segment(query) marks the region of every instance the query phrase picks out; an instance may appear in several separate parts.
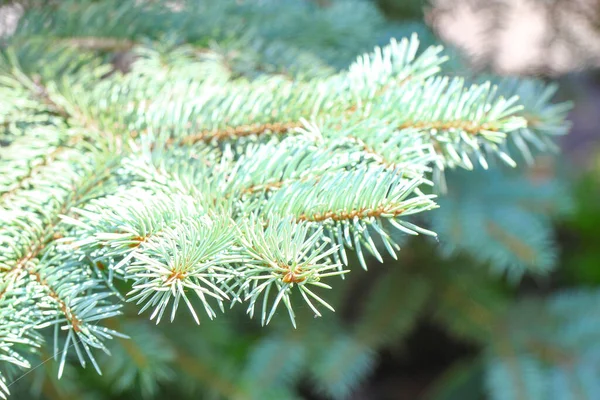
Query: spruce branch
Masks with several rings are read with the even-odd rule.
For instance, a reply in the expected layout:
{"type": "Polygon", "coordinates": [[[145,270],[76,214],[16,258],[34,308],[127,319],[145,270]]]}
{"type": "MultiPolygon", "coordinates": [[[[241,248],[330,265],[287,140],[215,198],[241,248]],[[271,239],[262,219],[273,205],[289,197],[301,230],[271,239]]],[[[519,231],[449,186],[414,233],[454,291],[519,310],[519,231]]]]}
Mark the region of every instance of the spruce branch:
{"type": "Polygon", "coordinates": [[[229,264],[242,262],[242,258],[234,253],[228,254],[234,244],[234,237],[231,222],[224,218],[213,220],[205,216],[181,223],[173,229],[163,232],[160,236],[146,242],[143,251],[135,253],[134,260],[126,269],[127,276],[133,278],[132,290],[128,295],[130,301],[135,301],[139,304],[145,302],[139,313],[152,306],[156,307],[150,319],[156,318],[157,325],[173,296],[173,303],[170,321],[174,320],[179,301],[183,298],[196,322],[199,324],[199,319],[186,294],[187,289],[193,291],[201,301],[208,316],[212,319],[217,315],[208,302],[209,297],[215,299],[222,308],[222,300],[228,299],[228,295],[219,287],[221,282],[231,280],[237,273],[229,264]]]}
{"type": "Polygon", "coordinates": [[[293,325],[296,326],[294,313],[291,302],[290,292],[296,285],[304,300],[317,316],[322,316],[310,299],[334,311],[333,308],[311,290],[308,285],[330,289],[329,285],[320,282],[321,278],[343,274],[348,271],[339,270],[340,265],[328,261],[329,256],[337,250],[323,240],[323,228],[319,226],[315,229],[306,223],[296,223],[290,218],[281,219],[270,215],[265,222],[268,226],[263,228],[263,222],[257,217],[253,216],[239,228],[239,240],[247,257],[239,271],[241,277],[237,297],[249,302],[247,313],[253,316],[257,302],[262,297],[261,323],[268,325],[281,301],[285,305],[293,325]],[[269,296],[272,290],[275,297],[269,311],[269,296]]]}
{"type": "Polygon", "coordinates": [[[73,343],[81,364],[85,366],[84,355],[79,346],[82,346],[95,368],[99,369],[89,347],[105,349],[100,339],[108,339],[117,333],[90,324],[96,321],[118,315],[117,311],[120,305],[106,305],[105,299],[110,293],[91,294],[90,289],[98,288],[98,283],[81,275],[85,271],[69,269],[69,256],[56,251],[55,240],[62,236],[61,215],[70,213],[72,207],[94,195],[98,188],[109,175],[99,175],[94,179],[89,179],[89,170],[82,169],[45,184],[59,184],[57,193],[57,197],[41,198],[38,208],[20,210],[15,206],[2,210],[7,215],[13,213],[12,218],[6,219],[2,226],[1,237],[3,244],[10,244],[14,235],[19,235],[15,228],[25,229],[28,233],[24,241],[2,255],[2,279],[5,283],[0,293],[0,302],[6,297],[16,296],[14,290],[24,283],[32,289],[18,296],[25,301],[34,292],[39,299],[34,308],[42,311],[31,315],[30,329],[41,329],[51,325],[55,326],[55,346],[57,346],[59,325],[63,323],[62,329],[67,331],[67,338],[60,364],[59,375],[62,373],[68,350],[73,343]],[[83,184],[78,190],[70,191],[79,183],[83,184]],[[87,182],[77,180],[88,177],[87,182]]]}
{"type": "MultiPolygon", "coordinates": [[[[430,186],[439,187],[443,170],[488,168],[496,157],[513,166],[519,155],[531,162],[536,151],[551,150],[553,137],[566,131],[566,105],[552,103],[553,89],[534,83],[474,82],[444,76],[441,46],[422,46],[415,35],[374,48],[369,38],[389,36],[382,19],[367,2],[337,3],[319,11],[299,2],[292,13],[275,3],[225,1],[164,7],[152,2],[110,0],[106,2],[71,1],[27,10],[15,35],[3,40],[0,70],[0,360],[27,369],[27,352],[44,351],[43,329],[53,327],[60,375],[67,374],[67,355],[74,351],[82,367],[91,362],[99,373],[103,359],[96,359],[95,350],[109,351],[108,339],[124,337],[114,320],[127,300],[158,323],[169,313],[173,322],[182,300],[198,324],[200,307],[211,320],[228,305],[243,304],[248,315],[259,314],[264,326],[284,307],[294,326],[302,311],[317,316],[337,303],[320,295],[334,277],[344,277],[352,262],[345,251],[353,249],[365,270],[369,254],[383,263],[385,250],[395,259],[400,246],[396,233],[436,235],[411,219],[438,207],[430,186]],[[124,54],[133,61],[123,69],[106,62],[124,54]],[[308,306],[298,310],[296,300],[308,306]]],[[[457,218],[463,231],[473,233],[472,222],[487,243],[452,235],[442,244],[449,251],[465,249],[499,269],[526,270],[515,245],[519,229],[485,220],[497,211],[475,213],[471,202],[450,197],[438,199],[456,219],[434,216],[433,230],[447,236],[457,218]]],[[[314,379],[325,392],[343,397],[373,365],[372,346],[384,342],[384,335],[358,328],[355,336],[344,335],[315,361],[314,379]]],[[[217,375],[219,392],[239,396],[253,391],[211,372],[178,349],[154,357],[145,345],[116,351],[118,367],[130,377],[110,376],[123,387],[128,379],[167,379],[166,365],[173,360],[207,382],[217,375]],[[157,367],[137,374],[156,359],[157,367]]],[[[405,332],[426,299],[429,285],[420,281],[400,296],[414,298],[414,307],[398,312],[379,305],[395,296],[389,284],[377,286],[386,292],[368,304],[371,314],[363,319],[375,327],[389,317],[396,332],[405,332]]],[[[296,338],[262,344],[247,364],[290,345],[289,371],[300,371],[303,361],[296,338]]],[[[548,255],[545,233],[525,240],[533,252],[548,255]]],[[[535,229],[546,232],[544,221],[524,210],[520,215],[535,229]]],[[[550,262],[544,257],[527,268],[548,269],[550,262]]],[[[8,390],[2,370],[0,394],[8,390]]],[[[284,386],[272,392],[289,394],[284,386]]]]}
{"type": "Polygon", "coordinates": [[[339,246],[339,254],[343,263],[347,265],[347,258],[344,247],[355,248],[362,266],[366,269],[366,264],[362,250],[363,246],[380,261],[381,256],[369,232],[369,227],[380,236],[388,252],[395,258],[394,246],[381,224],[384,219],[401,231],[411,234],[423,233],[434,234],[400,218],[435,208],[432,195],[424,195],[417,188],[423,181],[418,178],[404,178],[401,171],[393,171],[374,167],[328,175],[316,181],[296,182],[274,193],[265,203],[265,212],[283,215],[292,215],[300,222],[305,221],[322,223],[331,241],[339,246]],[[366,191],[367,184],[371,190],[366,191]]]}

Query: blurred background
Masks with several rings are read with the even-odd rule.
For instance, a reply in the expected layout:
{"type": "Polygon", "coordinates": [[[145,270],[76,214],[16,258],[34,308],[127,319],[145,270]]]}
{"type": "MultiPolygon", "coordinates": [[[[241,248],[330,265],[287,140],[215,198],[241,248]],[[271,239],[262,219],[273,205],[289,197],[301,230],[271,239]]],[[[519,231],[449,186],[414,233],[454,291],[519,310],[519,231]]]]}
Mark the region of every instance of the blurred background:
{"type": "MultiPolygon", "coordinates": [[[[156,327],[133,309],[113,327],[132,336],[132,341],[116,341],[112,357],[103,359],[104,377],[70,366],[61,382],[56,381],[56,363],[46,363],[18,383],[13,399],[41,398],[54,399],[244,398],[317,399],[346,398],[355,400],[600,399],[600,200],[600,73],[600,0],[374,0],[371,6],[356,10],[380,13],[390,26],[388,38],[400,32],[418,31],[426,44],[441,40],[453,55],[448,72],[471,76],[492,74],[559,83],[554,102],[572,100],[570,133],[561,138],[559,157],[538,156],[535,165],[516,176],[497,172],[451,173],[448,179],[449,192],[440,202],[443,206],[430,222],[440,235],[440,242],[405,238],[399,262],[386,258],[384,266],[374,261],[366,273],[355,263],[347,280],[329,296],[338,313],[315,320],[308,310],[299,310],[299,329],[292,330],[285,316],[263,329],[239,310],[197,327],[183,316],[176,324],[156,327]],[[486,228],[491,248],[479,249],[461,229],[482,223],[486,228]],[[511,264],[512,259],[525,270],[514,280],[495,264],[511,264]],[[491,221],[477,221],[474,210],[482,210],[491,221]],[[502,231],[503,223],[513,224],[514,230],[502,231]]],[[[21,14],[43,2],[4,1],[0,9],[0,35],[9,35],[17,29],[21,14]]],[[[124,71],[129,67],[126,53],[112,60],[124,71]]],[[[336,1],[314,0],[325,11],[336,1]]],[[[165,7],[177,7],[177,1],[164,1],[165,7]]]]}

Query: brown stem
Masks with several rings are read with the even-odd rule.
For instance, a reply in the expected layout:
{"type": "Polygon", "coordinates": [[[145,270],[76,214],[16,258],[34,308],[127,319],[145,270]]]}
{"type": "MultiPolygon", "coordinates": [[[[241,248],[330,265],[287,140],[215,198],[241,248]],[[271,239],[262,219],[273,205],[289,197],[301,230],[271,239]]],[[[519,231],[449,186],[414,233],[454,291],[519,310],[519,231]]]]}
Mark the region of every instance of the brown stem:
{"type": "Polygon", "coordinates": [[[136,42],[132,40],[119,38],[101,37],[79,37],[77,38],[72,38],[61,40],[62,43],[79,48],[87,50],[92,50],[111,51],[118,52],[131,50],[136,44],[136,42]]]}
{"type": "Polygon", "coordinates": [[[299,222],[302,221],[321,222],[328,219],[331,219],[335,221],[347,220],[351,220],[357,217],[362,219],[372,217],[378,217],[384,214],[392,214],[394,217],[402,214],[406,209],[401,209],[393,211],[388,211],[385,206],[381,206],[373,210],[363,209],[348,211],[334,212],[330,211],[323,213],[314,214],[310,216],[305,214],[300,215],[296,220],[299,222]]]}
{"type": "MultiPolygon", "coordinates": [[[[237,126],[238,127],[228,127],[220,129],[210,130],[205,130],[193,135],[187,136],[179,140],[180,143],[188,145],[194,144],[200,142],[209,142],[213,140],[221,140],[245,137],[253,135],[260,136],[268,133],[277,134],[283,134],[301,126],[301,123],[291,122],[275,122],[273,123],[253,124],[237,126]]],[[[167,144],[173,144],[179,141],[176,139],[170,139],[167,144]]]]}
{"type": "Polygon", "coordinates": [[[499,128],[489,123],[485,123],[479,124],[471,121],[455,120],[451,120],[449,121],[407,121],[398,126],[398,129],[406,129],[410,128],[421,129],[435,129],[439,130],[460,129],[472,135],[478,135],[482,130],[498,132],[499,128]]]}

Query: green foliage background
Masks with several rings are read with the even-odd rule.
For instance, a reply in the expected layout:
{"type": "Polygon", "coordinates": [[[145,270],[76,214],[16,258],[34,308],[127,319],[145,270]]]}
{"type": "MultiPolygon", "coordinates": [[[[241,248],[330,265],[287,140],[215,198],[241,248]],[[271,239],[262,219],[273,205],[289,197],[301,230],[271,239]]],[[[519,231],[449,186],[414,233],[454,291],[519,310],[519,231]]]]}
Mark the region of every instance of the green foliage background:
{"type": "MultiPolygon", "coordinates": [[[[568,106],[554,99],[554,88],[536,80],[472,76],[458,54],[449,49],[450,60],[442,66],[444,74],[466,76],[467,84],[492,80],[506,97],[518,94],[530,124],[517,130],[505,152],[514,155],[517,168],[508,168],[500,158],[489,157],[488,171],[449,151],[445,173],[430,176],[442,190],[436,202],[441,206],[412,221],[438,233],[438,239],[392,234],[392,239],[402,247],[397,260],[383,251],[348,253],[347,273],[325,297],[334,310],[318,318],[296,291],[291,295],[297,328],[291,326],[286,308],[280,307],[268,326],[261,326],[260,318],[249,319],[241,306],[197,327],[192,315],[180,312],[174,322],[155,323],[133,303],[124,303],[121,316],[102,320],[102,326],[128,336],[105,342],[111,356],[96,352],[100,376],[90,364],[84,369],[73,349],[68,355],[59,381],[60,360],[47,360],[64,345],[65,336],[46,330],[19,332],[19,336],[43,345],[38,350],[21,352],[23,363],[34,368],[19,368],[4,347],[0,347],[0,369],[14,399],[84,399],[177,398],[236,399],[354,398],[409,399],[594,399],[600,391],[600,300],[596,226],[600,215],[596,193],[600,171],[593,171],[580,180],[546,152],[548,143],[540,143],[540,151],[530,144],[569,128],[563,120],[568,106]],[[395,360],[409,360],[401,376],[412,381],[420,355],[414,354],[425,325],[433,328],[444,346],[462,349],[450,360],[432,366],[424,383],[412,391],[400,384],[375,394],[380,362],[390,353],[395,360]]],[[[115,77],[122,68],[125,87],[132,88],[136,83],[131,76],[159,84],[184,76],[196,83],[211,76],[219,85],[240,77],[259,81],[267,74],[306,83],[345,70],[359,55],[417,31],[423,48],[438,41],[421,21],[423,3],[383,1],[378,6],[367,1],[277,2],[222,2],[223,6],[190,7],[190,15],[177,14],[178,1],[139,11],[131,1],[29,2],[19,30],[3,44],[0,156],[2,194],[28,188],[52,191],[54,178],[63,174],[62,158],[47,157],[47,149],[70,147],[66,129],[82,135],[92,144],[111,121],[110,86],[88,86],[89,76],[115,77]],[[59,126],[37,133],[29,125],[59,126]],[[138,56],[132,66],[128,61],[133,51],[138,56]],[[118,68],[104,71],[107,62],[118,68]],[[107,104],[96,102],[105,95],[107,104]]],[[[168,99],[174,110],[152,109],[158,122],[171,122],[175,139],[189,135],[189,127],[178,124],[188,98],[168,99]]],[[[210,150],[196,146],[190,153],[152,153],[149,164],[172,157],[179,177],[192,173],[184,165],[195,151],[210,160],[210,150]]],[[[10,270],[10,251],[16,229],[9,214],[14,209],[3,204],[2,269],[10,270]]],[[[102,181],[119,168],[128,169],[109,156],[99,160],[103,173],[89,173],[98,166],[84,165],[78,175],[102,181]]],[[[19,325],[19,316],[11,313],[0,317],[0,344],[9,343],[19,325]]],[[[108,277],[100,260],[92,268],[113,289],[127,294],[132,284],[108,277]]],[[[128,140],[155,122],[141,118],[130,123],[128,140]]],[[[296,118],[303,103],[297,103],[277,105],[296,118]]],[[[390,157],[400,157],[390,141],[379,152],[390,157]]],[[[84,181],[90,198],[97,181],[84,181]]],[[[172,190],[190,190],[183,181],[172,185],[172,190]]],[[[119,153],[115,143],[107,149],[102,154],[119,153]]],[[[81,217],[91,225],[93,211],[81,217]]],[[[116,247],[115,253],[127,248],[126,242],[116,247]]],[[[1,280],[3,292],[12,282],[1,280]]],[[[157,95],[149,85],[147,96],[157,95]]],[[[24,342],[6,347],[20,349],[24,342]]],[[[416,98],[427,106],[427,97],[416,98]]],[[[0,304],[11,311],[14,304],[0,304]]]]}

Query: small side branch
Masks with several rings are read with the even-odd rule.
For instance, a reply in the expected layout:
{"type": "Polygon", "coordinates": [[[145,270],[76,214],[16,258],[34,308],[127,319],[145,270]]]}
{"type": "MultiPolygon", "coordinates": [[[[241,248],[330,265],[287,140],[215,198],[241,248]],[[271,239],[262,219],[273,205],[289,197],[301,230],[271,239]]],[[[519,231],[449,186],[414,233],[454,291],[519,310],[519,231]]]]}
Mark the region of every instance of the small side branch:
{"type": "Polygon", "coordinates": [[[389,214],[394,217],[402,214],[406,210],[402,209],[391,211],[387,210],[386,206],[381,206],[376,209],[371,210],[367,209],[360,209],[349,211],[334,212],[332,211],[324,213],[319,213],[311,215],[302,214],[295,220],[299,221],[321,222],[330,219],[336,221],[351,220],[357,217],[361,219],[379,217],[384,214],[389,214]]]}
{"type": "Polygon", "coordinates": [[[235,127],[230,127],[212,130],[206,130],[194,135],[187,136],[181,139],[170,139],[167,144],[173,144],[179,142],[186,145],[191,145],[200,142],[220,141],[230,139],[237,139],[253,135],[260,136],[267,134],[272,134],[279,135],[284,134],[294,129],[301,127],[301,123],[291,122],[276,122],[272,123],[256,124],[243,125],[235,127]]]}

